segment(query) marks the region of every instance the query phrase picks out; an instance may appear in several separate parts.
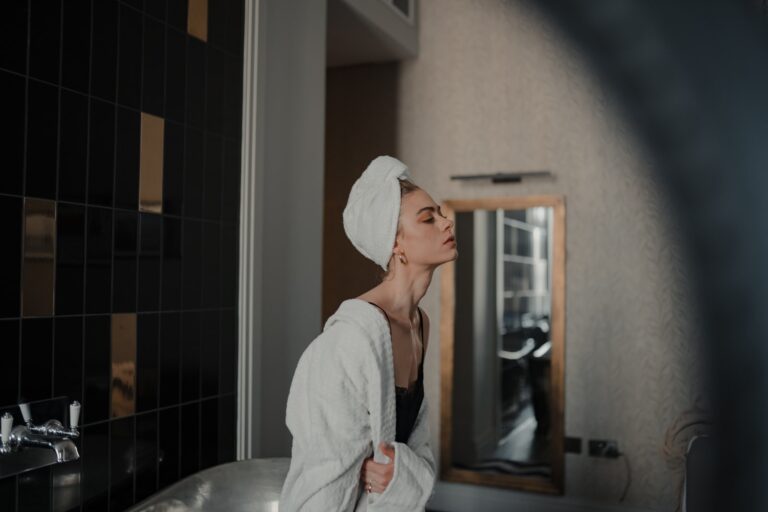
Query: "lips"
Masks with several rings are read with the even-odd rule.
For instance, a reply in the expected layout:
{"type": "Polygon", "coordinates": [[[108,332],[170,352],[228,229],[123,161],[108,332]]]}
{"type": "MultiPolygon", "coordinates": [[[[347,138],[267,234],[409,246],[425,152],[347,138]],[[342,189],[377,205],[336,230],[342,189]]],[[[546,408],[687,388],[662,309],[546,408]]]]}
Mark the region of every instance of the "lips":
{"type": "Polygon", "coordinates": [[[444,244],[448,243],[456,241],[454,240],[456,239],[452,236],[450,236],[445,242],[444,240],[444,244]]]}

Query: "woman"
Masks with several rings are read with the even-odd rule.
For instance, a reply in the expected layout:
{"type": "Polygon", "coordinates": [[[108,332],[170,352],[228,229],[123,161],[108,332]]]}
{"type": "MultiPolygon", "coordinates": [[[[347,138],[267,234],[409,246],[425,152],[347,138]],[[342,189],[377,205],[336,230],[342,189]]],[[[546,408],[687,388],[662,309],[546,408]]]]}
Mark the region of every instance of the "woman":
{"type": "Polygon", "coordinates": [[[280,512],[307,511],[422,511],[434,490],[436,465],[429,443],[427,404],[423,390],[423,367],[430,322],[417,305],[426,292],[436,267],[457,257],[452,221],[444,217],[434,199],[410,181],[406,165],[392,157],[380,156],[373,160],[352,188],[343,216],[345,233],[356,248],[386,271],[380,284],[356,298],[345,300],[326,322],[323,331],[301,355],[291,383],[285,421],[293,437],[291,465],[281,492],[280,512]]]}

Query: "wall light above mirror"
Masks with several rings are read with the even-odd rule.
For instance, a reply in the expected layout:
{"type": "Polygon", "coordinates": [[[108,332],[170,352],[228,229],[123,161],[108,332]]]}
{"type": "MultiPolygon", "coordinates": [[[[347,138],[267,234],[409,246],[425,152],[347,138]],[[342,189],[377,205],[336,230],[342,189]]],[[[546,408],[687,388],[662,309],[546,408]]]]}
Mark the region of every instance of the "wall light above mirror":
{"type": "Polygon", "coordinates": [[[563,196],[524,196],[445,201],[442,206],[447,217],[454,221],[455,236],[460,256],[443,267],[441,278],[441,480],[486,485],[562,495],[564,487],[564,354],[565,298],[565,206],[563,196]]]}

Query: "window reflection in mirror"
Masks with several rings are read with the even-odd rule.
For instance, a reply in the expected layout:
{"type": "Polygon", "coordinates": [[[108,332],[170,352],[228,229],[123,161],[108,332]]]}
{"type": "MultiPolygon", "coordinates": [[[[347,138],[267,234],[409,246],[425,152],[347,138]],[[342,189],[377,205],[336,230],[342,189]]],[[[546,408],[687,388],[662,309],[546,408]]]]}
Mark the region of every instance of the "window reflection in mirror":
{"type": "Polygon", "coordinates": [[[452,465],[459,469],[508,475],[552,477],[551,438],[552,434],[551,373],[552,249],[553,207],[537,206],[517,210],[477,210],[456,212],[456,237],[462,253],[455,263],[455,302],[452,400],[453,404],[451,445],[452,465]]]}

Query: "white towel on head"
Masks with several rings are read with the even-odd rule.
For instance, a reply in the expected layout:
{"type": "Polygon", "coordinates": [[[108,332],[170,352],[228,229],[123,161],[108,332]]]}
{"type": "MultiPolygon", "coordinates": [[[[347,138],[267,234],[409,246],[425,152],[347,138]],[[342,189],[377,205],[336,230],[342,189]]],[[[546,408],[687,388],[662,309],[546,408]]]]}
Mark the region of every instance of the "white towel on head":
{"type": "Polygon", "coordinates": [[[399,178],[411,179],[407,168],[401,161],[389,156],[378,156],[371,162],[363,173],[352,186],[346,207],[343,212],[343,222],[345,233],[356,249],[366,257],[372,260],[386,270],[392,254],[400,209],[400,191],[399,178]]]}

